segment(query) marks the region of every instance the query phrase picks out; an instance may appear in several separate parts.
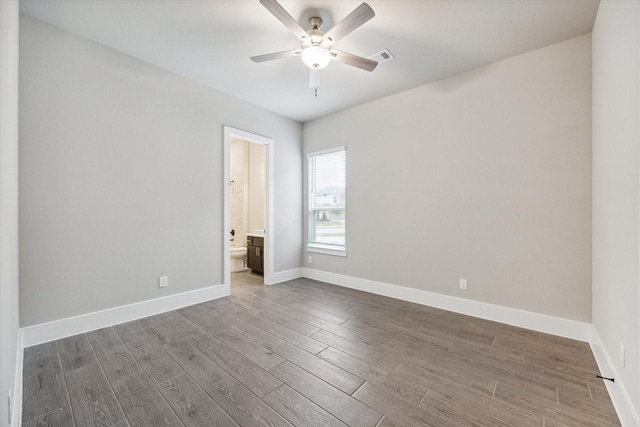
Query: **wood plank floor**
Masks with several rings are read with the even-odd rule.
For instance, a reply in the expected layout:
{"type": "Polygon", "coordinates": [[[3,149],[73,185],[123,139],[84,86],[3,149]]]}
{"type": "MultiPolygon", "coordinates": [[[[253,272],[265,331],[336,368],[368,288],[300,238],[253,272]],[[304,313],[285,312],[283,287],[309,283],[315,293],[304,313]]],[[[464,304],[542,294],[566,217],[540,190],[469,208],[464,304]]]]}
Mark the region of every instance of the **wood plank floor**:
{"type": "Polygon", "coordinates": [[[23,426],[347,426],[620,426],[603,381],[597,379],[598,369],[588,344],[305,279],[269,286],[262,285],[262,277],[249,273],[233,274],[232,296],[221,299],[24,349],[23,426]]]}

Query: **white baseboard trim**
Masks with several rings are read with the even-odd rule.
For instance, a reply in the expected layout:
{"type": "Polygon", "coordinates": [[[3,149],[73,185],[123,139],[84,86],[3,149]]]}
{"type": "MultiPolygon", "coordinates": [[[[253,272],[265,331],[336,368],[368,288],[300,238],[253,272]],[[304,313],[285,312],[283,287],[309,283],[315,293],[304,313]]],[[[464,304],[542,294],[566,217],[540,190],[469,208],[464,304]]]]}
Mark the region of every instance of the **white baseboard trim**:
{"type": "Polygon", "coordinates": [[[11,419],[11,427],[20,427],[22,424],[22,406],[23,384],[23,330],[18,330],[16,357],[16,367],[14,381],[14,386],[12,392],[12,406],[8,409],[12,412],[11,419]]]}
{"type": "Polygon", "coordinates": [[[76,316],[22,328],[24,348],[70,336],[157,314],[230,295],[229,288],[223,284],[140,302],[76,316]]]}
{"type": "Polygon", "coordinates": [[[619,376],[616,368],[608,354],[595,328],[591,325],[591,334],[590,345],[600,371],[602,376],[614,378],[615,382],[604,380],[603,381],[608,391],[621,423],[623,427],[635,427],[640,426],[640,418],[638,413],[635,409],[624,384],[621,377],[619,376]]]}
{"type": "Polygon", "coordinates": [[[390,284],[307,268],[305,267],[302,272],[303,277],[317,280],[337,285],[442,309],[520,327],[564,337],[582,341],[589,342],[591,325],[587,323],[501,306],[466,299],[390,284]]]}
{"type": "Polygon", "coordinates": [[[302,277],[302,268],[296,268],[280,272],[276,272],[271,275],[271,279],[269,283],[265,283],[268,285],[271,285],[302,277]]]}

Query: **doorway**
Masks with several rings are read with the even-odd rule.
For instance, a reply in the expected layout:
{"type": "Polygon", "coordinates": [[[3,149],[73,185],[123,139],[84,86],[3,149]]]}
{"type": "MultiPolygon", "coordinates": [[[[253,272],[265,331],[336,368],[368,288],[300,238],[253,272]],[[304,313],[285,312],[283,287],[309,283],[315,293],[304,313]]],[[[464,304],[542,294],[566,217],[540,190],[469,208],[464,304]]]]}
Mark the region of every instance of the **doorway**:
{"type": "Polygon", "coordinates": [[[263,277],[253,273],[249,279],[246,272],[240,273],[245,276],[239,280],[251,280],[254,284],[261,280],[263,284],[271,284],[273,271],[273,153],[274,147],[272,139],[241,130],[225,126],[224,131],[224,236],[228,236],[224,243],[224,282],[227,293],[231,291],[232,262],[235,270],[238,269],[238,253],[251,242],[252,260],[245,254],[243,262],[261,262],[263,277]],[[235,259],[232,260],[232,247],[235,259]],[[263,244],[260,249],[256,244],[263,244]]]}

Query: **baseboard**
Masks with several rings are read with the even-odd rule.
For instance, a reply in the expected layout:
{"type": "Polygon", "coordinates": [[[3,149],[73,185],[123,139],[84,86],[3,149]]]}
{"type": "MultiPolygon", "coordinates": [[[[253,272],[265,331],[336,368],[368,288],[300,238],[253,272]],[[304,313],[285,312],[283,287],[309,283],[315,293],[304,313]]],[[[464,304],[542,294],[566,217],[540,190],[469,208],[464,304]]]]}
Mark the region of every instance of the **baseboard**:
{"type": "Polygon", "coordinates": [[[271,285],[302,277],[302,268],[295,268],[293,269],[274,273],[271,275],[271,279],[269,283],[266,283],[267,285],[271,285]]]}
{"type": "Polygon", "coordinates": [[[10,427],[18,427],[22,425],[22,406],[23,384],[23,351],[24,347],[23,342],[23,330],[18,330],[16,357],[16,367],[14,381],[14,385],[12,393],[12,405],[9,409],[12,413],[10,427]]]}
{"type": "Polygon", "coordinates": [[[307,268],[302,268],[302,276],[308,278],[363,291],[442,309],[537,331],[582,341],[589,342],[591,324],[512,308],[485,303],[401,286],[307,268]]]}
{"type": "Polygon", "coordinates": [[[223,284],[182,293],[99,311],[22,328],[24,348],[70,336],[149,316],[222,297],[229,295],[229,288],[223,284]]]}
{"type": "Polygon", "coordinates": [[[602,376],[615,378],[615,382],[603,380],[619,418],[623,427],[635,427],[640,425],[640,418],[638,413],[635,409],[631,399],[627,391],[621,376],[619,376],[616,368],[608,354],[595,328],[591,325],[591,337],[590,342],[591,348],[602,376]]]}

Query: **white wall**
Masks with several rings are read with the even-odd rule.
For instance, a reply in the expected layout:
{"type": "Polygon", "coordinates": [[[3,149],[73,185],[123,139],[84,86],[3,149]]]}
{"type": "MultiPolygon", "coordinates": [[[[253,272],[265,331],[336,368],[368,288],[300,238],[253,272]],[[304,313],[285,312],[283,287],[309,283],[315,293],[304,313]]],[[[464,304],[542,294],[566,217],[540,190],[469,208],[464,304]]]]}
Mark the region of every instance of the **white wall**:
{"type": "Polygon", "coordinates": [[[18,425],[20,416],[18,411],[21,394],[20,386],[21,382],[20,358],[18,352],[22,350],[18,341],[19,322],[18,207],[18,62],[19,10],[17,1],[1,1],[0,6],[0,426],[8,426],[9,413],[8,400],[8,391],[13,388],[14,403],[13,425],[18,425]]]}
{"type": "Polygon", "coordinates": [[[301,124],[181,78],[121,53],[27,17],[21,17],[20,50],[21,79],[20,84],[21,179],[20,222],[21,324],[27,326],[223,283],[223,239],[228,239],[229,230],[223,230],[223,190],[229,178],[223,176],[223,124],[268,137],[275,140],[275,272],[299,268],[301,248],[301,124]],[[170,285],[160,291],[156,278],[167,274],[170,285]]]}
{"type": "Polygon", "coordinates": [[[248,231],[261,230],[266,229],[265,224],[266,184],[266,145],[253,143],[248,143],[249,159],[249,168],[248,172],[249,178],[249,183],[248,187],[249,193],[249,200],[248,212],[249,216],[248,227],[248,231]]]}
{"type": "Polygon", "coordinates": [[[639,304],[640,184],[640,2],[602,1],[600,5],[593,32],[593,325],[603,344],[604,350],[614,365],[616,381],[611,390],[615,401],[623,402],[626,393],[637,416],[640,409],[639,304]],[[626,350],[626,367],[619,364],[619,346],[622,342],[626,350]]]}
{"type": "Polygon", "coordinates": [[[319,270],[443,294],[585,322],[591,321],[591,35],[586,35],[313,121],[303,125],[304,153],[345,145],[347,152],[347,258],[314,253],[311,268],[319,270]],[[468,279],[469,290],[458,290],[458,278],[468,279]]]}

